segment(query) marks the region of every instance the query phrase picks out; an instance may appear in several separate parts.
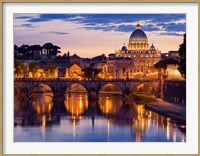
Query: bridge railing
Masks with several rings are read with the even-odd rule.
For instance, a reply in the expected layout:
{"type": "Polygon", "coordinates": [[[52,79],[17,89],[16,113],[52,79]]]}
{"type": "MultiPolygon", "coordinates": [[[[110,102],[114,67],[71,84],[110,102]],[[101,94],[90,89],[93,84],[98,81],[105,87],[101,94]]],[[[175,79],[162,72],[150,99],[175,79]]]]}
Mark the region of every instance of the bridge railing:
{"type": "Polygon", "coordinates": [[[154,81],[156,82],[161,80],[157,79],[129,79],[131,78],[127,79],[83,79],[79,80],[81,79],[77,79],[61,78],[14,78],[14,81],[25,81],[23,82],[27,81],[25,82],[30,81],[28,82],[33,81],[31,82],[38,81],[99,81],[97,82],[101,81],[104,82],[104,81],[108,82],[107,81],[111,82],[116,81],[125,81],[130,82],[128,81],[135,82],[133,81],[138,82],[138,81],[141,82],[150,82],[154,81]]]}

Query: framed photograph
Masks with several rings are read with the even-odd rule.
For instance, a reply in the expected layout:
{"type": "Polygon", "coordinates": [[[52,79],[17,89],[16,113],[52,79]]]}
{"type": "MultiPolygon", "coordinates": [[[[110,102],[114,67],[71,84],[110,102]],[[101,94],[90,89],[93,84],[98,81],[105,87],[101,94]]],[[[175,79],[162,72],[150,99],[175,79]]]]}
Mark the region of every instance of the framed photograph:
{"type": "Polygon", "coordinates": [[[2,128],[2,145],[1,150],[2,154],[189,154],[198,155],[198,58],[198,1],[175,1],[171,3],[164,1],[143,1],[135,3],[139,1],[104,3],[93,1],[87,4],[74,1],[70,2],[61,1],[56,3],[45,2],[41,1],[24,3],[10,2],[1,3],[2,15],[2,42],[1,75],[3,84],[1,84],[2,96],[2,102],[0,106],[2,114],[1,122],[2,128]]]}

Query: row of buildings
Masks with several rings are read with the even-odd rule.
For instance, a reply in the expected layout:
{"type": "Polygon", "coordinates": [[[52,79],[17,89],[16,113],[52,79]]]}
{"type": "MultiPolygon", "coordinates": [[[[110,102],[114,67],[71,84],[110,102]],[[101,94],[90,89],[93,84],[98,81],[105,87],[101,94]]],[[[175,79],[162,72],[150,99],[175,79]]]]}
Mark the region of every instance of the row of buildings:
{"type": "MultiPolygon", "coordinates": [[[[70,57],[69,51],[67,57],[63,58],[55,59],[57,66],[57,70],[56,68],[55,73],[52,77],[62,77],[76,79],[81,79],[83,74],[83,69],[88,68],[99,69],[100,73],[98,74],[98,78],[107,79],[127,79],[125,78],[134,79],[156,79],[159,77],[160,71],[154,67],[155,63],[156,63],[162,59],[171,58],[178,60],[180,59],[178,51],[171,51],[168,53],[161,53],[152,43],[150,47],[149,45],[148,38],[144,31],[142,31],[140,24],[137,24],[135,29],[132,33],[129,38],[129,42],[127,46],[124,44],[121,49],[118,50],[114,53],[109,54],[107,58],[104,54],[91,58],[82,58],[75,54],[70,57]]],[[[178,65],[172,65],[169,71],[173,70],[173,78],[180,79],[182,78],[180,74],[177,69],[178,65]]],[[[34,77],[46,77],[41,69],[40,73],[35,75],[34,77]]],[[[37,58],[40,58],[39,54],[41,54],[43,59],[44,55],[50,53],[42,53],[37,50],[37,58]]],[[[30,73],[29,72],[28,77],[33,77],[30,73]]],[[[166,75],[170,76],[170,71],[166,75]]]]}

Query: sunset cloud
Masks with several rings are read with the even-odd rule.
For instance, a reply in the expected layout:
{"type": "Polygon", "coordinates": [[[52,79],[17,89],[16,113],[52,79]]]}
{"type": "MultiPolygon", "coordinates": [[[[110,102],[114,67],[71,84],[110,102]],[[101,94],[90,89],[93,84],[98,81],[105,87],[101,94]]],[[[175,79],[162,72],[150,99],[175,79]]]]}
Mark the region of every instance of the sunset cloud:
{"type": "Polygon", "coordinates": [[[14,39],[15,43],[19,46],[23,44],[43,44],[47,42],[51,42],[61,47],[62,54],[68,51],[75,52],[81,56],[85,56],[86,54],[91,57],[100,54],[104,53],[106,54],[111,53],[120,48],[124,43],[128,44],[129,37],[131,33],[135,30],[135,26],[138,22],[141,24],[141,28],[148,36],[149,43],[153,42],[156,47],[163,52],[166,52],[170,50],[177,50],[183,39],[183,35],[186,31],[186,14],[14,14],[14,39]]]}

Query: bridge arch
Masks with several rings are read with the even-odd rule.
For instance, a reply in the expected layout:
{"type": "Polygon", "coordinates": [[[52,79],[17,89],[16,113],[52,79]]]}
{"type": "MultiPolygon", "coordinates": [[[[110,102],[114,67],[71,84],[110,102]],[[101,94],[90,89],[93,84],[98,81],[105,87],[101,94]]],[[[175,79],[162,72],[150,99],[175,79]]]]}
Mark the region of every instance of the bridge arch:
{"type": "Polygon", "coordinates": [[[99,86],[98,91],[98,95],[100,93],[102,89],[107,89],[107,91],[111,91],[111,87],[115,87],[112,89],[115,89],[122,93],[123,93],[123,89],[119,84],[110,82],[106,82],[108,83],[104,83],[99,86]]]}
{"type": "Polygon", "coordinates": [[[32,85],[28,91],[28,96],[30,97],[34,88],[40,86],[44,86],[48,87],[48,90],[49,88],[52,92],[54,96],[55,95],[55,91],[53,87],[47,83],[38,83],[33,85],[32,85]]]}
{"type": "Polygon", "coordinates": [[[78,85],[85,89],[88,94],[88,92],[89,90],[87,86],[81,83],[75,82],[76,83],[71,83],[65,86],[64,89],[65,87],[65,93],[67,90],[68,89],[73,86],[76,85],[78,85]]]}
{"type": "Polygon", "coordinates": [[[70,83],[72,84],[68,84],[65,88],[65,92],[64,94],[65,98],[64,105],[68,113],[73,116],[78,116],[83,114],[88,108],[88,93],[89,95],[87,88],[83,84],[79,83],[70,83]]]}
{"type": "Polygon", "coordinates": [[[122,107],[123,102],[122,101],[123,89],[118,83],[108,82],[100,85],[98,93],[99,101],[99,106],[102,113],[106,115],[113,115],[117,113],[122,107]]]}
{"type": "Polygon", "coordinates": [[[151,83],[147,82],[142,82],[140,83],[139,83],[133,87],[132,92],[132,93],[136,93],[137,89],[139,88],[137,87],[144,86],[142,87],[146,86],[151,87],[155,93],[156,98],[157,97],[159,93],[158,92],[158,88],[157,90],[156,86],[151,83]]]}

